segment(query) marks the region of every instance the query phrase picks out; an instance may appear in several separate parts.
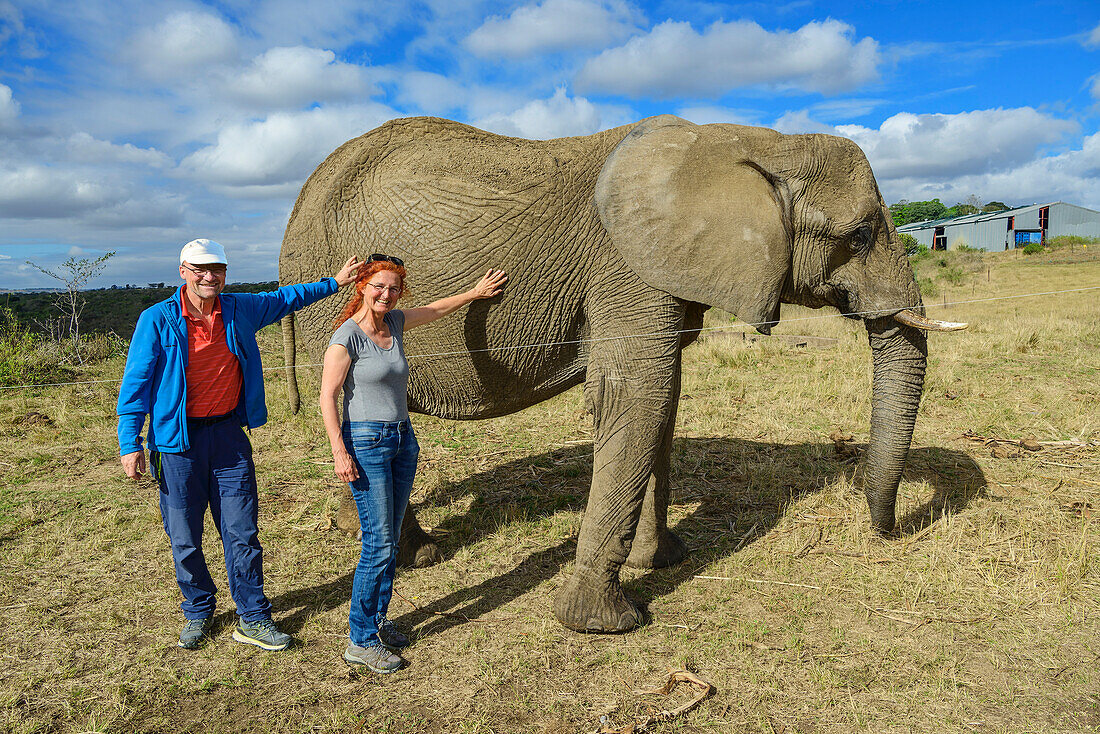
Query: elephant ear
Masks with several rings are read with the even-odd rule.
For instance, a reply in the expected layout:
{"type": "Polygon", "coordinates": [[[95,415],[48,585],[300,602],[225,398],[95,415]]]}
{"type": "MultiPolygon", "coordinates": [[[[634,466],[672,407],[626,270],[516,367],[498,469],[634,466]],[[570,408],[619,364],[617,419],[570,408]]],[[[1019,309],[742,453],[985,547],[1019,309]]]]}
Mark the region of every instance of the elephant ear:
{"type": "Polygon", "coordinates": [[[791,268],[791,241],[788,206],[773,177],[753,160],[751,151],[761,143],[761,135],[779,135],[771,131],[732,125],[698,125],[667,115],[644,120],[613,150],[602,168],[594,191],[597,210],[615,248],[641,280],[678,298],[726,309],[765,334],[778,321],[780,293],[791,268]]]}

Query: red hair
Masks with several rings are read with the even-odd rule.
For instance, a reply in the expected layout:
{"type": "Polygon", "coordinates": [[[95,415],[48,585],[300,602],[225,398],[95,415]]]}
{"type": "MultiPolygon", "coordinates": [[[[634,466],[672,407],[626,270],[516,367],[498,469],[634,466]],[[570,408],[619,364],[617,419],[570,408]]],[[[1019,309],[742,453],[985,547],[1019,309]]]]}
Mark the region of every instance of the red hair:
{"type": "Polygon", "coordinates": [[[376,274],[382,271],[387,271],[395,273],[399,276],[401,290],[397,297],[399,298],[410,292],[406,282],[406,267],[387,261],[375,260],[377,261],[363,263],[359,266],[354,285],[355,293],[351,300],[343,310],[338,318],[334,323],[334,328],[337,328],[359,310],[364,300],[363,292],[371,278],[376,274]]]}

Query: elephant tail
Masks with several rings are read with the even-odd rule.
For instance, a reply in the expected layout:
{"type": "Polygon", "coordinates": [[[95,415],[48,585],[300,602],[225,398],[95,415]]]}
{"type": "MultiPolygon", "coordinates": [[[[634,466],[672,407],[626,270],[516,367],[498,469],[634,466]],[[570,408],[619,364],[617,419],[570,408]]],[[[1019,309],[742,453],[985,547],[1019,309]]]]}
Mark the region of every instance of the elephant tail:
{"type": "Polygon", "coordinates": [[[288,395],[292,414],[297,414],[300,408],[300,396],[296,376],[296,348],[294,311],[284,317],[281,321],[283,339],[285,371],[287,383],[288,395]]]}

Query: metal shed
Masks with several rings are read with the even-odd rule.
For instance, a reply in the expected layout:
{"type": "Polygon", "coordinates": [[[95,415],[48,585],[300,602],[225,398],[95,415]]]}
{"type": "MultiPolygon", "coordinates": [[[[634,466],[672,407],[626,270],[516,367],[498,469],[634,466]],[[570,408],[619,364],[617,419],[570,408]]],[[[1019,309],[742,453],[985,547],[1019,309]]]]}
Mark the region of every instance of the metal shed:
{"type": "Polygon", "coordinates": [[[1031,242],[1044,242],[1050,238],[1066,235],[1100,238],[1100,212],[1062,202],[1053,202],[1046,204],[1036,204],[998,212],[963,216],[908,224],[898,228],[899,232],[908,233],[930,249],[955,249],[962,245],[983,250],[1003,250],[1024,246],[1031,242]]]}

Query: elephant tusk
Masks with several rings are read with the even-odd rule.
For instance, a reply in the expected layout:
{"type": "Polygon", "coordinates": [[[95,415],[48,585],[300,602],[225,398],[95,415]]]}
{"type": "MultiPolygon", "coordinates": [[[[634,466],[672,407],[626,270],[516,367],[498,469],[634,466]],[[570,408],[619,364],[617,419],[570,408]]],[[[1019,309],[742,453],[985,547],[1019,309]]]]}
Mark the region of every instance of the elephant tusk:
{"type": "Polygon", "coordinates": [[[951,331],[962,330],[968,328],[969,324],[960,322],[946,322],[928,318],[908,309],[906,309],[894,314],[894,319],[903,324],[926,331],[951,331]]]}

